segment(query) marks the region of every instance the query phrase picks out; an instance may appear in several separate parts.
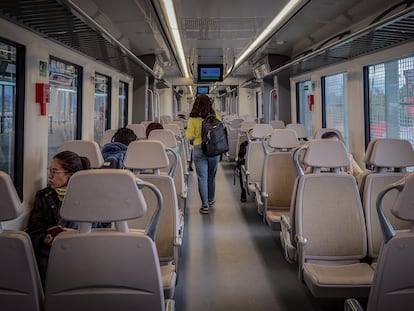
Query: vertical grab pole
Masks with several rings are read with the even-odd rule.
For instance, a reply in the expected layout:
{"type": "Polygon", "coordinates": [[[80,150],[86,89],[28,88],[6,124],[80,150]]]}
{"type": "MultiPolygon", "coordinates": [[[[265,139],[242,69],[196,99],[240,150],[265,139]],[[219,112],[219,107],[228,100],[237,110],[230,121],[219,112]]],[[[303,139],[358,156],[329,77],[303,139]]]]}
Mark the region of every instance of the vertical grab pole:
{"type": "MultiPolygon", "coordinates": [[[[151,100],[151,121],[154,121],[154,94],[152,90],[148,88],[147,91],[149,94],[150,92],[151,98],[150,96],[151,100]]],[[[148,111],[147,112],[149,115],[148,111]]]]}
{"type": "Polygon", "coordinates": [[[155,104],[157,112],[157,122],[160,123],[160,94],[156,91],[154,91],[155,98],[156,100],[155,99],[155,104]]]}
{"type": "Polygon", "coordinates": [[[146,76],[145,81],[145,90],[146,88],[145,97],[145,108],[144,115],[145,113],[144,120],[147,121],[148,121],[148,98],[147,94],[149,87],[149,80],[148,76],[146,76]]]}
{"type": "MultiPolygon", "coordinates": [[[[269,122],[271,119],[271,112],[272,98],[272,94],[278,90],[275,89],[271,89],[269,92],[269,102],[268,106],[269,122]]],[[[275,108],[274,119],[275,117],[277,112],[277,108],[275,104],[275,108]]]]}

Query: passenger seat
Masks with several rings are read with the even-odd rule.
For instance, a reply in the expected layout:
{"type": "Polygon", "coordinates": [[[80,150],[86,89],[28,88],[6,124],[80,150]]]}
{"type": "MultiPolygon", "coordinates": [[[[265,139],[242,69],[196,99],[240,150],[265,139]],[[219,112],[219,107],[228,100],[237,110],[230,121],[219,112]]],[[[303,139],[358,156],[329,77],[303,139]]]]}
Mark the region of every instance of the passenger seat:
{"type": "MultiPolygon", "coordinates": [[[[369,144],[367,150],[369,150],[368,155],[367,162],[373,167],[373,171],[365,176],[362,192],[362,199],[366,221],[368,244],[368,255],[372,260],[372,266],[375,268],[377,260],[383,240],[379,221],[376,209],[376,203],[378,195],[384,187],[401,179],[407,174],[407,167],[414,166],[414,151],[409,141],[400,139],[377,139],[369,144]]],[[[391,208],[399,191],[395,190],[389,192],[384,198],[382,204],[382,209],[395,230],[410,230],[412,223],[404,221],[392,215],[391,208]]]]}
{"type": "MultiPolygon", "coordinates": [[[[163,285],[166,299],[174,296],[176,277],[179,266],[180,248],[182,243],[183,225],[183,219],[178,207],[177,194],[173,178],[169,175],[159,171],[169,166],[169,160],[166,152],[166,148],[162,142],[154,140],[138,140],[130,143],[124,162],[125,168],[130,169],[134,172],[136,176],[145,181],[153,184],[161,191],[163,198],[163,205],[157,237],[155,241],[160,261],[163,278],[163,285]]],[[[149,213],[142,218],[129,221],[129,227],[137,229],[143,229],[148,223],[155,207],[156,199],[152,193],[144,190],[143,193],[149,209],[149,213]]]]}
{"type": "Polygon", "coordinates": [[[258,192],[259,211],[264,209],[263,218],[264,222],[268,224],[272,230],[280,230],[281,226],[280,224],[282,215],[289,215],[290,205],[296,176],[296,172],[293,161],[292,155],[293,149],[300,145],[299,144],[296,134],[293,130],[285,129],[275,129],[268,141],[264,142],[265,147],[271,149],[266,152],[264,163],[262,176],[261,191],[258,192]]]}
{"type": "Polygon", "coordinates": [[[91,170],[79,171],[72,176],[68,184],[67,192],[60,211],[61,217],[67,220],[80,222],[80,230],[72,230],[60,233],[53,242],[49,259],[45,293],[45,311],[99,310],[165,310],[166,305],[173,308],[173,302],[164,300],[158,254],[153,240],[157,232],[162,196],[153,185],[138,180],[131,171],[115,169],[91,170]],[[127,220],[143,217],[147,212],[147,206],[141,189],[150,189],[158,199],[156,211],[152,220],[146,228],[145,233],[129,230],[127,220]],[[92,222],[113,222],[113,229],[92,229],[92,222]]]}
{"type": "MultiPolygon", "coordinates": [[[[376,205],[376,211],[378,216],[384,242],[380,252],[373,282],[368,301],[367,307],[367,311],[386,311],[390,310],[409,311],[413,309],[414,303],[414,230],[414,211],[413,207],[414,197],[414,174],[412,173],[395,183],[386,186],[378,193],[378,201],[376,205]],[[393,217],[405,222],[410,222],[410,229],[405,232],[397,232],[393,227],[389,218],[387,210],[391,211],[393,217]],[[387,207],[384,210],[384,199],[390,191],[397,192],[396,196],[391,208],[387,207]]],[[[359,302],[355,299],[348,299],[345,303],[345,311],[358,311],[363,309],[359,302]]]]}
{"type": "Polygon", "coordinates": [[[0,302],[1,310],[10,310],[39,311],[43,310],[44,295],[31,240],[28,234],[22,231],[4,229],[4,222],[17,219],[22,213],[22,206],[11,179],[5,172],[0,171],[0,271],[0,302]]]}
{"type": "Polygon", "coordinates": [[[364,214],[355,178],[351,175],[341,172],[341,167],[349,166],[350,162],[344,145],[341,141],[323,140],[313,140],[309,144],[305,154],[304,163],[312,169],[311,173],[300,176],[297,180],[297,185],[295,202],[296,216],[295,222],[299,272],[299,279],[304,281],[311,292],[315,297],[367,297],[370,289],[374,272],[368,263],[363,262],[367,254],[367,240],[364,214]]]}

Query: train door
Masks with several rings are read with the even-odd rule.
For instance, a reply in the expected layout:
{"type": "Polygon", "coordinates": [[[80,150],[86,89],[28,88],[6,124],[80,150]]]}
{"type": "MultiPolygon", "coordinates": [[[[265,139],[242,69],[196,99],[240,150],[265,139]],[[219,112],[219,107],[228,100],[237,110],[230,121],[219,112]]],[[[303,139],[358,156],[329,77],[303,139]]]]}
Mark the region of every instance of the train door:
{"type": "Polygon", "coordinates": [[[110,104],[111,92],[111,78],[107,76],[97,73],[95,73],[95,83],[94,106],[94,139],[96,142],[100,142],[104,132],[110,128],[110,114],[111,108],[110,104]]]}
{"type": "Polygon", "coordinates": [[[69,140],[80,139],[80,106],[81,96],[79,96],[81,81],[81,67],[57,59],[51,58],[49,64],[50,101],[48,107],[48,164],[57,152],[63,142],[69,140]]]}
{"type": "Polygon", "coordinates": [[[313,102],[313,98],[311,97],[312,93],[312,83],[310,80],[299,82],[296,85],[297,110],[297,119],[298,123],[303,123],[307,131],[307,137],[312,137],[313,133],[312,132],[312,120],[313,102]]]}

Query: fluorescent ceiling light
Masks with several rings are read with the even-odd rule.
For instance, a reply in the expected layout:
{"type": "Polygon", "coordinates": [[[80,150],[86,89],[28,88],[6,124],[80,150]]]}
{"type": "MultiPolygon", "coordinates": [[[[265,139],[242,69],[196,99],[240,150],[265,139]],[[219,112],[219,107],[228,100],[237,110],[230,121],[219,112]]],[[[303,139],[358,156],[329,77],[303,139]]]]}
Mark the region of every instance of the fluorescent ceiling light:
{"type": "Polygon", "coordinates": [[[247,49],[243,51],[243,53],[237,58],[233,67],[228,70],[227,75],[230,74],[231,70],[235,69],[249,57],[254,50],[260,45],[268,39],[286,19],[287,17],[291,15],[296,8],[304,1],[302,0],[290,0],[287,4],[273,19],[259,35],[247,49]]]}
{"type": "Polygon", "coordinates": [[[162,0],[162,7],[164,11],[164,15],[167,17],[167,21],[170,33],[172,35],[176,51],[178,54],[179,61],[182,72],[185,78],[189,78],[189,74],[186,61],[184,54],[180,33],[177,22],[174,5],[172,0],[162,0]]]}

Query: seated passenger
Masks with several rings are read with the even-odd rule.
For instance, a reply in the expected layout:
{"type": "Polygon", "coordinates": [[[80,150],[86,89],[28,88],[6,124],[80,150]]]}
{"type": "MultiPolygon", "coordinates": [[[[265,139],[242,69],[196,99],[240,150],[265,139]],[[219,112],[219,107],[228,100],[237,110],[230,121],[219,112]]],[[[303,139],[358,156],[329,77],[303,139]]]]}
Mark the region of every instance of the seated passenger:
{"type": "MultiPolygon", "coordinates": [[[[239,146],[239,151],[237,156],[237,160],[235,169],[235,173],[239,176],[239,180],[241,191],[241,202],[246,202],[247,200],[247,195],[243,180],[242,171],[242,166],[245,165],[245,156],[247,151],[247,147],[249,142],[249,139],[244,140],[239,146]]],[[[249,129],[248,134],[251,141],[253,139],[252,135],[253,129],[249,129]]]]}
{"type": "Polygon", "coordinates": [[[104,159],[104,163],[103,168],[123,168],[123,163],[128,146],[132,141],[137,140],[137,136],[135,135],[134,131],[128,128],[124,127],[125,128],[119,128],[112,138],[111,142],[106,144],[102,148],[102,155],[104,159]]]}
{"type": "Polygon", "coordinates": [[[54,156],[48,169],[48,185],[46,188],[39,190],[36,194],[33,207],[30,214],[28,225],[26,232],[30,235],[32,242],[43,286],[46,278],[47,266],[51,245],[56,235],[61,231],[73,229],[77,229],[80,224],[61,219],[59,213],[62,202],[66,192],[68,182],[71,176],[76,172],[81,170],[90,169],[90,163],[88,158],[79,156],[75,153],[71,151],[63,151],[54,156]]]}
{"type": "MultiPolygon", "coordinates": [[[[363,171],[353,157],[352,154],[348,153],[349,158],[351,165],[351,166],[343,168],[343,170],[349,174],[354,176],[357,182],[359,181],[359,177],[363,171]]],[[[329,139],[338,140],[340,139],[336,133],[331,131],[329,131],[322,134],[321,139],[329,139]]]]}
{"type": "Polygon", "coordinates": [[[164,129],[163,125],[160,123],[156,122],[152,122],[148,124],[146,128],[146,137],[148,138],[149,135],[152,130],[160,129],[164,129]]]}

